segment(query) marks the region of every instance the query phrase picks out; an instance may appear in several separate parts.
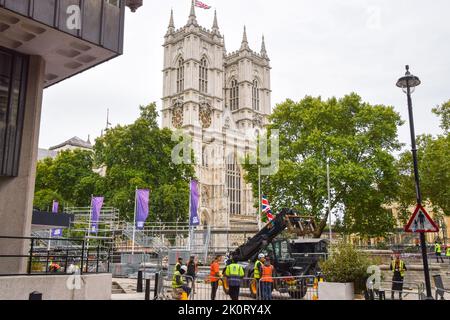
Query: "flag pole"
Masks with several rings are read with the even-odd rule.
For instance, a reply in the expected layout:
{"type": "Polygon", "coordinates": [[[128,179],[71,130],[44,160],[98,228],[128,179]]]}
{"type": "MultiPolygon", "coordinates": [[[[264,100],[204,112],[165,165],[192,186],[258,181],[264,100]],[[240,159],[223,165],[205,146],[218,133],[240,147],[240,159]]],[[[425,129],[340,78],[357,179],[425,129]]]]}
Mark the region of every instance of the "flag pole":
{"type": "Polygon", "coordinates": [[[331,193],[330,174],[330,158],[327,158],[327,183],[328,201],[328,205],[329,225],[329,235],[330,245],[332,241],[332,223],[331,204],[331,193]]]}
{"type": "Polygon", "coordinates": [[[89,249],[89,240],[91,231],[92,223],[92,206],[92,202],[94,195],[92,194],[91,196],[90,211],[88,227],[87,234],[87,249],[89,249]]]}
{"type": "Polygon", "coordinates": [[[188,246],[188,250],[191,251],[192,249],[192,234],[191,217],[191,210],[192,206],[191,201],[192,189],[192,179],[190,183],[189,204],[189,215],[188,213],[189,221],[189,231],[188,246]]]}
{"type": "Polygon", "coordinates": [[[258,165],[258,192],[259,196],[258,203],[258,227],[260,231],[262,229],[261,216],[262,211],[261,204],[262,199],[261,192],[261,167],[262,166],[258,165]]]}
{"type": "Polygon", "coordinates": [[[136,186],[135,193],[135,201],[134,212],[133,227],[132,244],[132,255],[134,255],[135,247],[135,241],[136,223],[136,219],[137,201],[137,188],[136,186]]]}

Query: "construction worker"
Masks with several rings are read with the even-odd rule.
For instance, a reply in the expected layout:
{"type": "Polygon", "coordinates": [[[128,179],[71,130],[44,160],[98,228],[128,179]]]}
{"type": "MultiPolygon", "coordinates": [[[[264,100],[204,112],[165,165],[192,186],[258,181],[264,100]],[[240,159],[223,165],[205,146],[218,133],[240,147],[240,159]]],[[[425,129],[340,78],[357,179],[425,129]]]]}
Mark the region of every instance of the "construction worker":
{"type": "Polygon", "coordinates": [[[260,287],[259,289],[260,283],[260,281],[262,272],[262,268],[264,264],[265,259],[265,255],[262,253],[261,252],[258,256],[258,260],[255,262],[254,269],[253,277],[254,277],[256,283],[256,287],[257,295],[257,297],[259,292],[260,294],[260,287]]]}
{"type": "Polygon", "coordinates": [[[404,281],[405,273],[407,270],[406,265],[404,261],[400,259],[400,255],[396,255],[395,259],[392,260],[391,265],[391,271],[393,271],[392,286],[392,290],[391,297],[393,301],[395,297],[395,292],[399,292],[399,299],[402,300],[402,294],[404,281]]]}
{"type": "Polygon", "coordinates": [[[174,268],[174,274],[177,270],[179,273],[183,264],[183,258],[181,257],[180,256],[177,260],[177,262],[174,268]]]}
{"type": "Polygon", "coordinates": [[[441,263],[439,261],[439,258],[443,264],[444,262],[442,256],[442,248],[440,242],[439,243],[436,239],[435,244],[435,251],[437,262],[437,263],[441,263]]]}
{"type": "Polygon", "coordinates": [[[211,285],[211,300],[215,301],[220,278],[221,278],[220,271],[220,265],[221,255],[217,255],[213,261],[210,266],[210,280],[209,278],[211,285]]]}
{"type": "Polygon", "coordinates": [[[195,293],[195,281],[198,271],[198,263],[196,262],[196,258],[195,256],[191,256],[190,259],[187,264],[186,281],[188,285],[192,282],[192,288],[194,291],[195,293]]]}
{"type": "Polygon", "coordinates": [[[446,250],[446,256],[450,262],[450,245],[447,245],[446,250]]]}
{"type": "Polygon", "coordinates": [[[225,277],[226,275],[229,286],[229,294],[232,300],[235,301],[239,300],[240,287],[242,279],[244,278],[244,271],[243,267],[236,263],[234,259],[232,259],[232,263],[226,267],[225,273],[225,277]]]}
{"type": "Polygon", "coordinates": [[[262,267],[264,264],[265,259],[265,255],[262,253],[261,253],[258,255],[258,259],[255,263],[254,268],[254,278],[258,280],[261,278],[262,268],[262,267]]]}
{"type": "Polygon", "coordinates": [[[272,294],[274,279],[273,280],[274,272],[274,267],[270,264],[270,259],[266,258],[262,270],[260,282],[262,300],[272,300],[272,294]]]}
{"type": "Polygon", "coordinates": [[[187,267],[185,266],[181,266],[179,271],[175,271],[172,280],[172,285],[174,296],[174,298],[179,300],[182,299],[183,291],[188,296],[189,296],[191,292],[191,288],[188,287],[185,283],[183,276],[187,271],[187,267]]]}

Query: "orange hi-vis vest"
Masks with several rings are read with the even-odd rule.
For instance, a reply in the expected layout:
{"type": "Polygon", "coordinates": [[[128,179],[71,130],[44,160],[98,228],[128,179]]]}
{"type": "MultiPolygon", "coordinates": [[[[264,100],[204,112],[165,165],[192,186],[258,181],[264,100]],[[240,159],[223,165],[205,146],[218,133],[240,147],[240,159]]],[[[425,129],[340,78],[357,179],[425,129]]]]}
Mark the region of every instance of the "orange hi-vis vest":
{"type": "Polygon", "coordinates": [[[220,267],[218,262],[213,262],[210,267],[210,275],[209,279],[211,283],[220,281],[219,280],[219,277],[217,276],[220,272],[220,267]]]}
{"type": "Polygon", "coordinates": [[[263,266],[262,269],[262,273],[261,282],[268,282],[272,283],[274,282],[273,277],[273,269],[274,269],[272,265],[268,266],[263,266]]]}

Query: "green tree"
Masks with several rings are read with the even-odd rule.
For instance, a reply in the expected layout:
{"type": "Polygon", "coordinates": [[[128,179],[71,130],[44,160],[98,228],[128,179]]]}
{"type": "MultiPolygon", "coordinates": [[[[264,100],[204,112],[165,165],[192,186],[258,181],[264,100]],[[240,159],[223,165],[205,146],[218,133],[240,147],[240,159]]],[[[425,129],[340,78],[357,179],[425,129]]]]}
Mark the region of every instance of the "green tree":
{"type": "MultiPolygon", "coordinates": [[[[332,98],[325,101],[321,99],[308,96],[298,102],[289,100],[277,105],[270,119],[272,123],[269,127],[269,132],[275,129],[279,130],[280,150],[279,172],[270,176],[263,176],[262,183],[263,191],[269,198],[275,208],[294,207],[308,215],[315,217],[320,223],[315,236],[320,237],[328,221],[327,198],[326,163],[330,157],[332,194],[331,209],[341,213],[344,223],[344,232],[370,237],[383,235],[392,230],[394,223],[392,213],[383,207],[395,198],[397,191],[396,181],[398,176],[392,152],[401,149],[397,137],[397,127],[402,124],[400,116],[392,107],[364,103],[358,95],[353,93],[340,99],[332,98]]],[[[247,172],[246,179],[253,184],[254,195],[258,199],[258,180],[257,165],[245,164],[247,172]]]]}
{"type": "MultiPolygon", "coordinates": [[[[419,136],[417,140],[419,172],[421,187],[423,201],[429,202],[432,206],[435,213],[440,214],[450,215],[450,134],[435,137],[428,135],[419,136]]],[[[404,152],[400,157],[397,163],[400,172],[398,202],[402,220],[405,222],[410,217],[411,213],[408,208],[416,203],[416,197],[413,164],[411,152],[404,152]]]]}
{"type": "Polygon", "coordinates": [[[59,200],[61,205],[65,204],[73,206],[89,206],[90,196],[98,191],[96,185],[101,178],[98,174],[93,172],[93,152],[82,150],[67,150],[59,153],[55,159],[47,158],[37,163],[37,174],[35,188],[35,206],[42,209],[51,206],[52,200],[59,200]],[[57,199],[50,199],[49,196],[53,193],[57,199]]]}
{"type": "Polygon", "coordinates": [[[155,103],[140,107],[141,115],[132,125],[120,126],[107,131],[105,135],[97,140],[94,148],[96,165],[106,168],[106,175],[103,182],[103,187],[106,203],[119,209],[123,216],[130,221],[133,219],[135,188],[149,188],[151,192],[150,202],[152,218],[162,221],[173,221],[178,217],[180,221],[187,221],[188,217],[189,195],[189,180],[194,177],[194,170],[192,165],[186,164],[177,165],[172,162],[172,151],[178,142],[172,140],[172,131],[168,129],[162,129],[158,128],[156,107],[155,103]]]}
{"type": "Polygon", "coordinates": [[[433,109],[433,112],[441,118],[441,127],[447,135],[448,134],[450,133],[450,100],[445,103],[433,109]]]}
{"type": "Polygon", "coordinates": [[[46,189],[41,189],[36,192],[34,198],[34,208],[44,211],[51,212],[52,208],[53,201],[58,201],[60,204],[60,210],[63,209],[64,201],[64,200],[61,195],[60,195],[56,192],[52,190],[46,189]]]}

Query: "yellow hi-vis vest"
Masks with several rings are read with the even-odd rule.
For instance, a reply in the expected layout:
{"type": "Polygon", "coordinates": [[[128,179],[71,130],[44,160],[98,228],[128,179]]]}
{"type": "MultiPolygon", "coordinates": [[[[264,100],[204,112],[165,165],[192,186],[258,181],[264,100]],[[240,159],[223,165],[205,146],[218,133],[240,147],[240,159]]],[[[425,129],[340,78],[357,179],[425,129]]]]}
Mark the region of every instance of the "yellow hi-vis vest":
{"type": "Polygon", "coordinates": [[[438,242],[436,245],[435,243],[435,253],[441,253],[441,246],[438,242]]]}
{"type": "Polygon", "coordinates": [[[446,250],[446,256],[449,257],[450,257],[450,246],[448,246],[446,250]]]}
{"type": "Polygon", "coordinates": [[[177,289],[177,288],[181,288],[184,284],[184,281],[180,272],[179,271],[175,271],[172,280],[172,288],[177,289]],[[179,282],[177,281],[177,277],[179,277],[179,282]]]}
{"type": "Polygon", "coordinates": [[[241,280],[244,277],[245,273],[243,267],[238,264],[234,263],[227,266],[225,272],[226,277],[228,278],[228,282],[229,286],[240,286],[241,280]]]}
{"type": "Polygon", "coordinates": [[[259,266],[263,264],[262,263],[260,260],[257,260],[254,266],[254,278],[256,279],[260,279],[261,277],[259,270],[259,266]]]}
{"type": "MultiPolygon", "coordinates": [[[[399,265],[399,271],[402,278],[404,278],[405,274],[405,268],[404,261],[402,260],[400,260],[399,265]]],[[[394,261],[396,260],[392,261],[391,265],[391,269],[395,272],[395,267],[396,261],[394,261]]]]}

